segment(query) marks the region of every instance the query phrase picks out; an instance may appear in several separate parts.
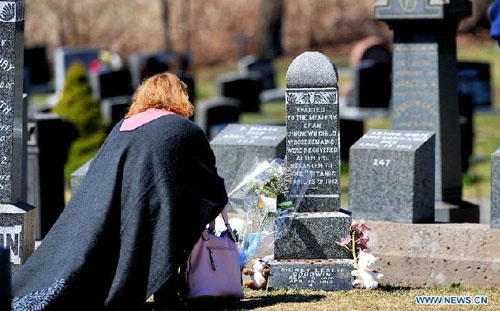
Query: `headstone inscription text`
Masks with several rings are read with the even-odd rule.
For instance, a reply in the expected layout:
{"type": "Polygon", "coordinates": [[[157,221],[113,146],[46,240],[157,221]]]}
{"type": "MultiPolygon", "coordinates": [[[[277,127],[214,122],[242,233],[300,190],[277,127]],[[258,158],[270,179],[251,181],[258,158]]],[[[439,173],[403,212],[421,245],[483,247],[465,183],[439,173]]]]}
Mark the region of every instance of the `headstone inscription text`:
{"type": "Polygon", "coordinates": [[[14,108],[16,102],[22,103],[22,58],[23,53],[22,50],[24,37],[21,29],[24,17],[24,1],[2,1],[0,4],[0,22],[2,29],[0,32],[0,203],[11,203],[22,199],[22,188],[20,176],[13,177],[13,171],[17,171],[22,166],[22,135],[15,129],[22,128],[23,119],[23,110],[14,108]]]}
{"type": "Polygon", "coordinates": [[[471,11],[471,3],[467,0],[444,1],[414,0],[387,0],[375,4],[375,18],[386,22],[394,32],[392,105],[393,103],[393,129],[400,130],[432,131],[436,133],[435,171],[435,200],[440,201],[461,201],[462,191],[460,148],[460,131],[458,105],[456,49],[456,29],[460,19],[469,15],[471,11]]]}
{"type": "Polygon", "coordinates": [[[21,250],[22,228],[21,224],[9,227],[0,227],[0,246],[10,250],[10,259],[12,263],[17,265],[21,264],[21,250]]]}
{"type": "Polygon", "coordinates": [[[340,156],[338,108],[338,88],[298,89],[288,88],[286,92],[287,128],[287,147],[286,151],[288,163],[293,167],[302,165],[314,173],[305,196],[307,204],[320,210],[327,210],[338,209],[340,205],[340,183],[339,170],[340,156]]]}

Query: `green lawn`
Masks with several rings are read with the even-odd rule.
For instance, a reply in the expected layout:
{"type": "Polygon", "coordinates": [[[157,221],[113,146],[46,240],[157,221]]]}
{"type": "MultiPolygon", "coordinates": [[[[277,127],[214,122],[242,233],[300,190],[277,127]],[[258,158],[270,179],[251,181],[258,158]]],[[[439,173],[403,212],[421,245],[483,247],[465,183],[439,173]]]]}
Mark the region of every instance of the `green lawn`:
{"type": "Polygon", "coordinates": [[[309,311],[318,310],[360,310],[373,311],[377,310],[384,311],[392,310],[396,311],[419,310],[451,310],[455,311],[468,310],[500,310],[500,291],[496,290],[475,289],[471,290],[455,288],[416,289],[403,288],[383,287],[373,291],[363,290],[342,291],[338,292],[281,290],[268,292],[264,291],[246,291],[244,301],[222,301],[206,300],[190,304],[189,310],[283,310],[305,310],[309,311]],[[488,305],[464,306],[458,306],[416,305],[415,296],[488,296],[488,305]]]}

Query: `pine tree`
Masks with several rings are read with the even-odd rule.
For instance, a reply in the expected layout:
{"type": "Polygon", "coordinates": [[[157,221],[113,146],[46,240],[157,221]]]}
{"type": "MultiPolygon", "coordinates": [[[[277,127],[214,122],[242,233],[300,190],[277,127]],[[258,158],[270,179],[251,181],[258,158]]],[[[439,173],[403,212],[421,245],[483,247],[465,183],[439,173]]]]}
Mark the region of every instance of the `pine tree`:
{"type": "Polygon", "coordinates": [[[65,166],[65,177],[68,182],[72,172],[73,172],[93,157],[106,137],[106,128],[101,116],[100,107],[100,103],[94,99],[88,77],[84,67],[81,63],[75,62],[68,70],[62,96],[58,103],[52,110],[63,118],[74,124],[77,129],[79,136],[73,143],[70,148],[67,162],[65,166]]]}

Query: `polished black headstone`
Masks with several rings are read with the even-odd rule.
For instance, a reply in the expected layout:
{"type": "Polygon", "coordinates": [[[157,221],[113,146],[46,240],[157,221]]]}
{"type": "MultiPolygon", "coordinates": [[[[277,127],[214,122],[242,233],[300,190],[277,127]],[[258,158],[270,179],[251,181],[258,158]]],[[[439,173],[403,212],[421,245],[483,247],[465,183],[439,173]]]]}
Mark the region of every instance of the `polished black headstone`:
{"type": "Polygon", "coordinates": [[[50,79],[50,72],[48,60],[45,46],[34,46],[36,47],[24,48],[24,67],[29,69],[29,83],[32,85],[48,83],[50,79]]]}
{"type": "Polygon", "coordinates": [[[11,291],[11,284],[10,259],[10,251],[0,246],[0,310],[5,311],[11,311],[11,300],[12,296],[11,291]]]}
{"type": "Polygon", "coordinates": [[[216,137],[212,133],[213,127],[219,125],[226,125],[230,123],[237,123],[241,112],[240,107],[240,102],[234,98],[222,97],[216,97],[211,99],[198,102],[195,107],[195,123],[203,129],[209,138],[216,137]]]}
{"type": "Polygon", "coordinates": [[[271,60],[263,59],[257,59],[254,55],[250,55],[243,58],[239,61],[239,69],[244,72],[255,72],[261,75],[262,81],[262,89],[265,90],[273,89],[276,87],[274,71],[274,68],[271,60]]]}
{"type": "Polygon", "coordinates": [[[96,99],[100,100],[112,97],[125,96],[131,96],[133,92],[130,70],[124,69],[121,70],[113,71],[101,73],[92,73],[90,76],[90,81],[92,86],[93,94],[96,99]]]}
{"type": "Polygon", "coordinates": [[[217,92],[218,96],[230,97],[239,100],[241,105],[240,107],[242,112],[258,112],[260,108],[260,101],[259,96],[262,90],[262,79],[259,74],[248,72],[250,73],[241,73],[237,72],[235,73],[229,73],[221,75],[217,77],[217,92]]]}
{"type": "Polygon", "coordinates": [[[171,69],[175,62],[176,58],[175,53],[171,52],[145,52],[141,53],[134,54],[130,56],[130,69],[132,77],[132,84],[134,88],[137,88],[143,80],[156,74],[162,73],[171,69]]]}
{"type": "Polygon", "coordinates": [[[371,60],[364,60],[354,69],[354,105],[363,108],[389,108],[391,93],[391,65],[383,62],[379,62],[371,60]]]}
{"type": "Polygon", "coordinates": [[[489,63],[473,62],[458,62],[457,65],[458,72],[459,90],[460,95],[470,96],[474,110],[490,109],[492,105],[492,91],[491,82],[490,65],[489,63]]]}

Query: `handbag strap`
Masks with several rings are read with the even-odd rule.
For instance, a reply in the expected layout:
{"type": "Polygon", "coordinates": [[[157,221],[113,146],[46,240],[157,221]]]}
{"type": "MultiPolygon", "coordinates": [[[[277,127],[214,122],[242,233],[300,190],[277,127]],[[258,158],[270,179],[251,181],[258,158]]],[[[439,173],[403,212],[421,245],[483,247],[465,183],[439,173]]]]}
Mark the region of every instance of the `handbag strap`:
{"type": "MultiPolygon", "coordinates": [[[[232,232],[232,229],[229,224],[227,212],[225,208],[223,208],[220,214],[222,217],[224,221],[226,228],[229,232],[232,232]]],[[[215,219],[209,223],[209,231],[214,231],[215,229],[215,219]]]]}

